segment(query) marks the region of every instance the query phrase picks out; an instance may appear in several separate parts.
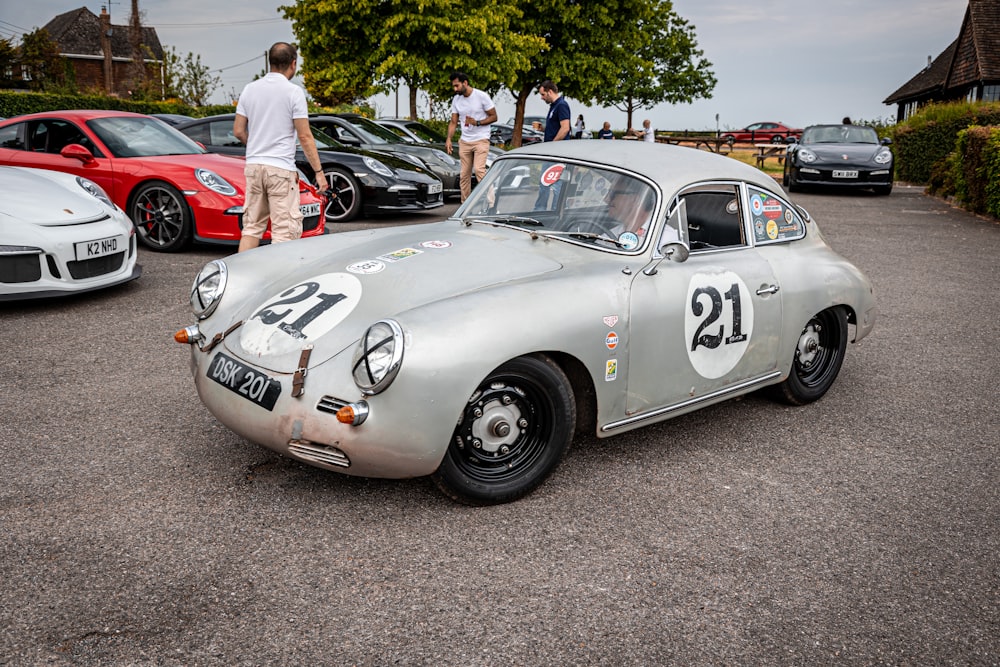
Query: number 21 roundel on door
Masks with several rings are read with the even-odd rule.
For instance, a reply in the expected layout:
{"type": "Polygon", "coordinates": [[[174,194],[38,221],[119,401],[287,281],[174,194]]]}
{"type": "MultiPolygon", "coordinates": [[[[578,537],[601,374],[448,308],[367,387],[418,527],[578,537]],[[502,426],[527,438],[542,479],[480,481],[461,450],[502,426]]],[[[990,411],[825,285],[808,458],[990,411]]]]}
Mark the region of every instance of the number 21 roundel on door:
{"type": "Polygon", "coordinates": [[[685,308],[685,332],[687,352],[692,365],[698,374],[709,379],[719,378],[734,369],[748,348],[753,328],[753,305],[749,290],[739,276],[729,270],[716,273],[700,273],[693,276],[689,284],[685,308]]]}

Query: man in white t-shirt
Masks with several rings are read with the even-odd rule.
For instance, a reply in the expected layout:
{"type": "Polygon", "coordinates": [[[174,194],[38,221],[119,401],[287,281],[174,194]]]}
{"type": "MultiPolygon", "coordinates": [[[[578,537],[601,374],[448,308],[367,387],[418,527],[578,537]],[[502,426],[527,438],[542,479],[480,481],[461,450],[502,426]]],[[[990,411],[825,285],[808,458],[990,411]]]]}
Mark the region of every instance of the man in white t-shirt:
{"type": "Polygon", "coordinates": [[[327,182],[310,128],[304,89],[290,82],[297,69],[297,52],[294,46],[281,42],[273,44],[268,53],[270,71],[266,76],[247,85],[239,96],[234,123],[234,135],[246,145],[246,190],[240,252],[257,247],[270,221],[272,243],[300,238],[302,234],[302,214],[300,208],[299,177],[295,160],[296,136],[314,172],[317,186],[321,191],[327,190],[327,182]]]}
{"type": "Polygon", "coordinates": [[[485,176],[490,144],[490,125],[498,120],[497,112],[491,99],[486,92],[470,87],[468,76],[461,72],[454,72],[450,78],[455,95],[451,107],[451,117],[448,128],[446,142],[446,151],[450,154],[452,150],[452,137],[461,120],[461,134],[459,142],[459,154],[461,166],[460,187],[462,203],[466,200],[471,192],[471,179],[473,168],[479,181],[485,176]]]}

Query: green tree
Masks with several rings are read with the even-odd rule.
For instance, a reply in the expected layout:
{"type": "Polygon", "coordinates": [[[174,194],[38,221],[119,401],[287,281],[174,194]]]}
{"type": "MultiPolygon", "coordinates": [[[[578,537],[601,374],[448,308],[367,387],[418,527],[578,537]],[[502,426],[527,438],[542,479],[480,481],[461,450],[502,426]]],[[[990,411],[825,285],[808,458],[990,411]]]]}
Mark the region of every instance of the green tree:
{"type": "Polygon", "coordinates": [[[377,92],[388,92],[401,82],[409,87],[410,116],[416,116],[417,90],[425,90],[434,98],[450,97],[449,73],[456,69],[468,72],[478,86],[494,91],[514,80],[516,71],[528,67],[530,56],[545,46],[540,37],[519,34],[511,26],[521,13],[515,4],[503,0],[463,3],[450,0],[299,0],[295,5],[280,8],[291,21],[304,59],[303,70],[306,87],[318,103],[333,106],[377,92]]]}
{"type": "Polygon", "coordinates": [[[676,14],[670,1],[660,1],[648,20],[637,26],[644,45],[634,54],[623,54],[623,61],[617,77],[618,85],[600,89],[594,99],[598,104],[613,106],[627,114],[627,127],[633,127],[633,114],[637,109],[650,108],[662,102],[674,103],[689,102],[697,98],[710,98],[716,82],[711,66],[698,48],[693,26],[676,14]]]}
{"type": "Polygon", "coordinates": [[[10,39],[4,38],[0,38],[0,81],[7,85],[10,85],[14,68],[18,63],[18,53],[14,44],[10,39]]]}
{"type": "Polygon", "coordinates": [[[209,67],[202,65],[200,56],[190,52],[182,59],[174,47],[170,47],[164,50],[164,97],[168,98],[175,97],[193,106],[203,106],[207,100],[221,85],[221,78],[212,74],[209,67]]]}
{"type": "Polygon", "coordinates": [[[45,28],[39,28],[23,35],[20,50],[20,63],[27,68],[27,73],[30,78],[28,85],[31,90],[58,91],[65,85],[66,59],[61,56],[58,44],[52,40],[45,28]]]}
{"type": "Polygon", "coordinates": [[[555,81],[564,95],[582,100],[594,99],[604,90],[618,87],[622,63],[632,61],[645,42],[638,27],[651,19],[652,12],[659,3],[654,0],[606,0],[602,2],[581,2],[577,0],[518,0],[523,16],[512,23],[512,29],[523,35],[533,35],[544,39],[548,47],[532,56],[528,67],[518,71],[514,80],[508,86],[515,98],[515,124],[513,142],[515,146],[520,145],[525,104],[539,83],[547,79],[555,81]]]}

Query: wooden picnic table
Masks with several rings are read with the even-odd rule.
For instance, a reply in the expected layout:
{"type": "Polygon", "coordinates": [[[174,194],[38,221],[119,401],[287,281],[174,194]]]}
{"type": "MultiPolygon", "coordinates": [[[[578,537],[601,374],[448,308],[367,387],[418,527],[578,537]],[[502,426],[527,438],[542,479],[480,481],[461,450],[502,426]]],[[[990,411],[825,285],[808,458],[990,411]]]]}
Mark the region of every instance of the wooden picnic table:
{"type": "Polygon", "coordinates": [[[787,151],[787,144],[756,144],[757,152],[755,158],[758,169],[763,169],[764,164],[767,159],[773,157],[778,159],[779,164],[782,163],[787,151]]]}
{"type": "Polygon", "coordinates": [[[719,153],[732,151],[732,143],[725,139],[720,137],[708,136],[682,136],[656,135],[656,141],[662,143],[667,143],[675,145],[691,145],[696,148],[706,147],[709,151],[719,153]]]}

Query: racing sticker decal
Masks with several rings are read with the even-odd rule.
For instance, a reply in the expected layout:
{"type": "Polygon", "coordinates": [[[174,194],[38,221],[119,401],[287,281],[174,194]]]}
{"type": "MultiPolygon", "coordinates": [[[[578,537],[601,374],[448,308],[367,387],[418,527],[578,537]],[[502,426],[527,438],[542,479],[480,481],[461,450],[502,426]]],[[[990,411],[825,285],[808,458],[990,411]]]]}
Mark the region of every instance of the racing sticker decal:
{"type": "Polygon", "coordinates": [[[611,330],[606,336],[605,340],[605,344],[608,350],[614,350],[617,348],[619,340],[617,333],[611,330]]]}
{"type": "Polygon", "coordinates": [[[623,249],[628,250],[636,248],[639,244],[639,236],[633,232],[624,232],[617,238],[618,242],[623,249]]]}
{"type": "Polygon", "coordinates": [[[423,251],[413,248],[404,248],[384,255],[378,256],[377,259],[392,263],[392,262],[396,262],[422,253],[423,251]]]}
{"type": "Polygon", "coordinates": [[[609,327],[614,327],[617,322],[619,321],[619,317],[616,315],[609,316],[605,316],[602,321],[609,327]]]}
{"type": "Polygon", "coordinates": [[[250,316],[241,329],[240,344],[247,353],[263,356],[277,355],[299,351],[305,345],[320,338],[344,320],[360,302],[362,291],[361,283],[358,278],[347,273],[329,273],[313,277],[270,297],[250,316]]]}
{"type": "Polygon", "coordinates": [[[750,199],[751,209],[754,216],[759,216],[763,214],[764,200],[761,195],[756,194],[752,195],[750,199]]]}
{"type": "Polygon", "coordinates": [[[778,227],[777,223],[773,220],[769,220],[766,225],[766,234],[769,239],[776,239],[778,236],[778,227]]]}
{"type": "Polygon", "coordinates": [[[545,186],[550,186],[559,181],[566,165],[561,164],[557,164],[548,168],[541,174],[540,183],[545,186]]]}
{"type": "Polygon", "coordinates": [[[363,261],[356,262],[346,267],[346,270],[351,273],[360,274],[372,274],[380,272],[385,269],[385,264],[378,260],[365,260],[363,261]]]}
{"type": "Polygon", "coordinates": [[[431,249],[444,249],[449,248],[453,245],[450,241],[432,240],[430,241],[425,241],[420,243],[420,247],[431,249]]]}
{"type": "Polygon", "coordinates": [[[753,330],[753,304],[749,290],[739,276],[729,270],[716,273],[698,273],[691,278],[687,295],[685,317],[685,336],[689,359],[696,372],[708,379],[719,378],[734,369],[748,348],[753,330]]]}
{"type": "Polygon", "coordinates": [[[617,375],[617,359],[610,359],[606,361],[605,381],[609,382],[615,380],[617,375]]]}

